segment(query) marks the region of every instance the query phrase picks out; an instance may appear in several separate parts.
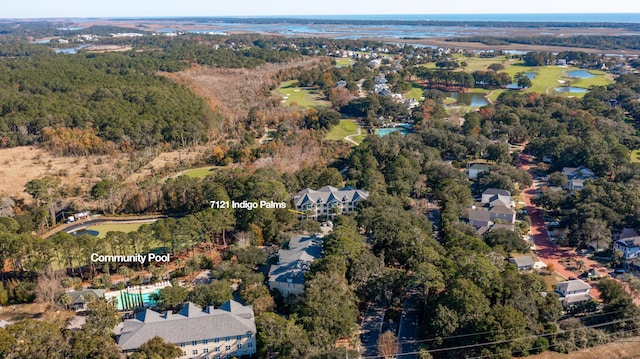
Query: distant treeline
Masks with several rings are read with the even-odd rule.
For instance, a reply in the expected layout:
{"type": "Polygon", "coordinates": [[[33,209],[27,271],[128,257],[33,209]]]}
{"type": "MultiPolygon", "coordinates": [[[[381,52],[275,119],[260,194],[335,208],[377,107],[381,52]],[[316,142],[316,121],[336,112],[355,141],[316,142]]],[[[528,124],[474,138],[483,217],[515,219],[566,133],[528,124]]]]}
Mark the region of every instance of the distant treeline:
{"type": "Polygon", "coordinates": [[[575,22],[567,21],[560,22],[538,21],[526,22],[528,21],[471,21],[449,20],[378,20],[334,19],[292,18],[280,17],[282,18],[240,18],[218,17],[196,17],[192,18],[186,18],[172,19],[186,22],[207,23],[223,22],[228,23],[257,24],[280,24],[284,23],[293,24],[303,24],[307,25],[312,24],[345,25],[343,24],[356,25],[400,25],[423,26],[456,26],[479,27],[498,27],[521,28],[536,28],[553,27],[576,28],[615,28],[640,29],[640,24],[636,23],[592,22],[575,22]]]}
{"type": "Polygon", "coordinates": [[[636,50],[640,49],[640,36],[633,36],[629,35],[617,36],[587,35],[579,35],[577,36],[560,37],[552,36],[520,37],[501,37],[483,36],[467,37],[461,38],[459,37],[446,39],[450,41],[477,42],[492,46],[516,44],[524,44],[554,46],[575,47],[618,50],[636,50]]]}

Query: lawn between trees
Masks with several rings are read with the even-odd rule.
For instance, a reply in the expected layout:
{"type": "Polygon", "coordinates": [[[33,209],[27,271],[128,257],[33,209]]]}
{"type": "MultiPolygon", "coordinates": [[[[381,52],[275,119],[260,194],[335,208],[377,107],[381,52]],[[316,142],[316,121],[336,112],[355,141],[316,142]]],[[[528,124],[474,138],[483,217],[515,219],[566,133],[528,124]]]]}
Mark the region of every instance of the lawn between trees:
{"type": "Polygon", "coordinates": [[[308,108],[314,106],[325,105],[327,104],[319,99],[321,97],[316,91],[297,86],[298,80],[289,80],[281,83],[279,87],[274,91],[282,96],[282,100],[285,105],[289,105],[296,104],[302,107],[308,108]]]}

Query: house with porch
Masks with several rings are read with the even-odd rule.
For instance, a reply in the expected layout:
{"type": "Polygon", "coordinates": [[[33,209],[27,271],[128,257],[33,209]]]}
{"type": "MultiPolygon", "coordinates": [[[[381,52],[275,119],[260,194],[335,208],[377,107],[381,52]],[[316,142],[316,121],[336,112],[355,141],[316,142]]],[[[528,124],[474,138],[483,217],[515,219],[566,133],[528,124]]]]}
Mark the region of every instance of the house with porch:
{"type": "Polygon", "coordinates": [[[620,251],[623,255],[624,260],[630,260],[638,257],[640,250],[640,236],[636,230],[632,228],[625,228],[621,233],[618,240],[615,241],[613,245],[613,251],[620,251]]]}
{"type": "Polygon", "coordinates": [[[592,300],[590,293],[591,286],[585,282],[576,278],[575,280],[570,280],[557,283],[556,291],[563,306],[568,307],[592,300]]]}

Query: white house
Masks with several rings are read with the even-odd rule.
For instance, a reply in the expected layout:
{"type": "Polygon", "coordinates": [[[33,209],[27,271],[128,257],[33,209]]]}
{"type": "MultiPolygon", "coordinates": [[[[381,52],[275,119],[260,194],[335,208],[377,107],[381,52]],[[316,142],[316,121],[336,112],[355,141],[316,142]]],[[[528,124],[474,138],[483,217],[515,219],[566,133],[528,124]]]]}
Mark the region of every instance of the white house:
{"type": "Polygon", "coordinates": [[[297,211],[305,213],[299,215],[297,219],[312,219],[316,220],[324,218],[333,219],[336,215],[348,213],[356,209],[357,205],[368,198],[370,192],[347,187],[340,189],[330,186],[326,186],[317,190],[305,189],[297,193],[293,198],[294,205],[297,211]]]}
{"type": "Polygon", "coordinates": [[[131,353],[143,344],[156,336],[160,336],[165,341],[179,346],[183,351],[181,358],[196,358],[219,359],[252,355],[256,353],[256,327],[254,321],[254,313],[251,306],[244,306],[230,299],[219,308],[215,310],[212,305],[204,310],[191,302],[187,303],[178,313],[167,312],[161,313],[148,309],[138,314],[135,319],[125,320],[124,325],[118,339],[118,345],[122,348],[124,353],[131,353]]]}
{"type": "Polygon", "coordinates": [[[584,183],[586,180],[595,178],[595,173],[583,166],[581,166],[576,168],[572,167],[565,167],[562,169],[562,173],[567,176],[569,181],[567,186],[570,191],[577,190],[584,188],[584,183]]]}
{"type": "Polygon", "coordinates": [[[490,227],[498,220],[508,224],[515,224],[516,213],[513,209],[513,204],[511,198],[510,192],[502,189],[488,189],[483,192],[481,202],[479,203],[473,203],[468,211],[467,217],[469,221],[469,223],[477,228],[485,226],[490,227]]]}
{"type": "Polygon", "coordinates": [[[590,292],[591,286],[583,281],[578,279],[574,280],[570,280],[557,283],[556,291],[563,306],[571,306],[583,302],[588,301],[592,299],[590,292]]]}
{"type": "Polygon", "coordinates": [[[485,164],[478,163],[474,163],[469,167],[468,172],[468,178],[471,179],[476,179],[479,174],[483,172],[488,172],[489,170],[489,165],[485,164]]]}
{"type": "Polygon", "coordinates": [[[633,229],[629,228],[625,228],[620,235],[619,239],[613,243],[613,251],[618,250],[623,254],[623,258],[626,260],[637,258],[640,251],[640,235],[633,229]]]}

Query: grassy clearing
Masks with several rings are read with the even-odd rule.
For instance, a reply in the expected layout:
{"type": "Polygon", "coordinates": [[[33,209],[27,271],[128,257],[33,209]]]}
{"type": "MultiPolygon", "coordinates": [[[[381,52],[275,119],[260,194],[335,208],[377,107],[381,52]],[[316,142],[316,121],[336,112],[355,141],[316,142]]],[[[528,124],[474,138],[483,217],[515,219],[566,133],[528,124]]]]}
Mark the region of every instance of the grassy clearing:
{"type": "Polygon", "coordinates": [[[336,58],[336,66],[339,67],[350,67],[353,63],[355,61],[349,58],[336,58]]]}
{"type": "Polygon", "coordinates": [[[357,125],[354,121],[350,120],[341,120],[339,124],[333,127],[329,133],[325,137],[326,140],[341,141],[347,136],[357,134],[357,125]]]}
{"type": "Polygon", "coordinates": [[[640,163],[640,150],[635,150],[631,152],[631,158],[630,160],[631,162],[640,163]]]}
{"type": "Polygon", "coordinates": [[[410,91],[403,94],[404,98],[413,98],[419,101],[423,100],[424,99],[423,94],[423,88],[420,86],[416,84],[412,84],[412,88],[410,91]]]}
{"type": "Polygon", "coordinates": [[[213,170],[217,167],[215,166],[210,166],[208,167],[198,168],[190,170],[185,171],[183,174],[189,177],[198,178],[203,178],[213,173],[213,170]]]}
{"type": "Polygon", "coordinates": [[[138,222],[136,223],[122,223],[104,224],[93,226],[86,228],[86,230],[96,231],[99,233],[98,236],[100,238],[104,238],[109,231],[117,231],[127,233],[137,231],[139,227],[143,224],[147,224],[152,222],[142,223],[144,222],[138,222]]]}
{"type": "Polygon", "coordinates": [[[283,98],[282,100],[284,104],[289,105],[296,104],[303,107],[310,107],[324,105],[326,102],[320,101],[321,95],[314,90],[309,89],[296,86],[298,80],[284,81],[275,91],[280,94],[283,98]]]}
{"type": "Polygon", "coordinates": [[[363,142],[366,137],[366,135],[365,134],[361,134],[359,135],[355,135],[351,137],[352,140],[359,144],[363,142]]]}

